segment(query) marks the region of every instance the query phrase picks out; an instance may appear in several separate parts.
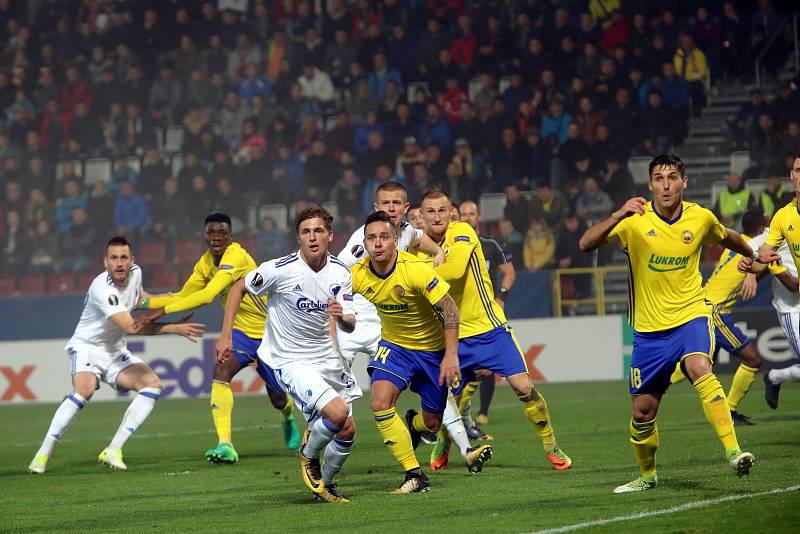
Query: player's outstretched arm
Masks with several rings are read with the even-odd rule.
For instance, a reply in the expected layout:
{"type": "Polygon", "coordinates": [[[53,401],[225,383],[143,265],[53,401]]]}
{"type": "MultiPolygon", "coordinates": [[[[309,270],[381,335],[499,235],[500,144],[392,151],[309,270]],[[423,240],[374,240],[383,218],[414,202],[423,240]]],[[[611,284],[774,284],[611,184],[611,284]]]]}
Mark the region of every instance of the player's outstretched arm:
{"type": "Polygon", "coordinates": [[[739,271],[744,273],[753,272],[753,263],[756,262],[763,264],[767,264],[775,262],[780,263],[782,258],[776,251],[776,247],[766,243],[762,244],[758,251],[754,252],[744,240],[737,232],[726,228],[726,237],[719,243],[724,247],[737,252],[742,255],[737,267],[739,271]],[[729,233],[736,235],[741,243],[739,244],[734,243],[734,247],[743,244],[745,250],[740,250],[731,246],[726,243],[729,233]]]}
{"type": "Polygon", "coordinates": [[[222,328],[216,346],[216,357],[219,362],[224,361],[230,357],[232,349],[232,333],[234,321],[240,307],[242,301],[247,292],[245,285],[245,279],[241,278],[235,283],[231,287],[227,297],[222,328]]]}
{"type": "Polygon", "coordinates": [[[189,315],[178,321],[173,323],[142,323],[134,319],[130,312],[126,311],[111,315],[110,318],[117,326],[127,334],[134,335],[145,335],[176,334],[180,335],[193,342],[202,337],[205,333],[205,323],[199,323],[187,322],[193,316],[189,315]]]}
{"type": "Polygon", "coordinates": [[[457,353],[459,325],[459,314],[457,305],[453,299],[449,294],[445,294],[434,306],[443,316],[444,333],[445,341],[445,353],[440,366],[439,385],[447,384],[449,388],[458,383],[461,378],[460,366],[457,353]]]}
{"type": "Polygon", "coordinates": [[[796,293],[800,291],[800,284],[797,278],[792,275],[787,271],[774,275],[789,291],[796,293]]]}
{"type": "MultiPolygon", "coordinates": [[[[353,314],[345,314],[342,305],[337,301],[333,299],[329,299],[328,303],[327,312],[335,321],[341,330],[347,333],[351,333],[354,331],[356,323],[356,316],[353,314]]],[[[335,335],[331,336],[335,338],[335,335]]]]}
{"type": "Polygon", "coordinates": [[[642,197],[635,197],[630,199],[618,210],[612,213],[610,217],[603,221],[594,225],[586,230],[579,242],[580,249],[585,252],[590,252],[605,244],[608,237],[611,232],[622,220],[635,214],[644,214],[644,209],[647,203],[646,199],[642,197]]]}

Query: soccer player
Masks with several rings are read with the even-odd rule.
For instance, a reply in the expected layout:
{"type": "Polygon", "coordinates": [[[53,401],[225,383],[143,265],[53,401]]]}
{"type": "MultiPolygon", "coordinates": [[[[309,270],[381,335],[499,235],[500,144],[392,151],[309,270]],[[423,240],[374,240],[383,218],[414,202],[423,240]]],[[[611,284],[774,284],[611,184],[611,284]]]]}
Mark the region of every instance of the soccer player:
{"type": "Polygon", "coordinates": [[[332,238],[332,216],[322,207],[309,207],[298,213],[295,223],[300,249],[291,255],[267,261],[248,273],[231,288],[225,311],[224,323],[216,349],[218,359],[228,359],[235,342],[232,338],[238,309],[247,292],[260,304],[262,296],[268,295],[268,320],[258,354],[285,390],[290,394],[308,422],[298,454],[304,482],[314,495],[328,502],[350,502],[339,493],[333,480],[352,450],[355,429],[351,403],[362,396],[353,374],[338,355],[330,332],[329,323],[331,316],[343,331],[353,331],[356,321],[352,300],[351,275],[349,269],[327,251],[332,238]]]}
{"type": "MultiPolygon", "coordinates": [[[[435,269],[436,273],[451,286],[451,292],[459,308],[460,320],[458,352],[462,372],[467,380],[474,379],[475,370],[486,369],[505,377],[523,405],[524,413],[542,439],[545,455],[557,471],[571,468],[571,459],[557,446],[546,402],[537,388],[530,383],[524,355],[499,305],[495,302],[484,255],[476,233],[468,223],[450,221],[451,202],[446,193],[439,189],[432,189],[423,195],[421,206],[427,234],[435,241],[440,243],[448,258],[446,262],[435,269]]],[[[448,462],[449,442],[441,432],[431,456],[431,467],[435,470],[444,469],[448,462]]],[[[452,390],[456,396],[460,393],[463,382],[452,390]]],[[[458,436],[451,431],[454,442],[458,436]]]]}
{"type": "Polygon", "coordinates": [[[421,216],[421,208],[418,206],[413,206],[408,209],[407,215],[408,223],[414,228],[419,230],[423,229],[423,222],[421,216]]]}
{"type": "MultiPolygon", "coordinates": [[[[294,450],[299,445],[300,435],[295,419],[292,414],[292,404],[288,403],[286,394],[275,380],[274,375],[256,356],[267,317],[263,310],[263,303],[257,303],[254,296],[243,301],[235,320],[233,334],[235,357],[215,362],[210,403],[213,421],[218,437],[217,447],[205,451],[205,460],[222,465],[237,462],[240,456],[232,444],[232,414],[234,401],[230,383],[234,376],[251,363],[256,362],[256,370],[265,382],[267,391],[273,406],[283,414],[283,433],[287,448],[294,450]]],[[[224,213],[212,213],[204,220],[204,234],[207,250],[196,263],[192,273],[178,293],[142,299],[141,308],[155,310],[144,314],[142,320],[157,318],[166,313],[174,313],[192,309],[209,304],[218,297],[224,308],[230,287],[248,272],[256,268],[256,262],[240,244],[232,241],[231,218],[224,213]]]]}
{"type": "Polygon", "coordinates": [[[580,248],[587,252],[614,241],[621,244],[629,261],[629,313],[634,332],[634,344],[630,372],[630,392],[632,400],[632,416],[629,427],[631,445],[640,470],[639,478],[614,489],[615,493],[639,491],[655,488],[657,484],[655,457],[659,442],[656,417],[662,396],[666,391],[676,364],[680,362],[682,370],[698,392],[706,418],[722,442],[727,460],[739,475],[748,474],[754,461],[753,455],[740,449],[723,388],[711,369],[711,356],[715,350],[710,305],[706,302],[698,267],[703,245],[717,243],[746,257],[752,257],[765,264],[780,258],[775,253],[755,254],[739,234],[721,225],[711,211],[693,203],[682,201],[688,182],[683,162],[675,155],[659,155],[649,165],[649,188],[654,195],[651,203],[641,197],[632,198],[605,220],[590,227],[580,239],[580,248]]]}
{"type": "MultiPolygon", "coordinates": [[[[374,207],[376,211],[384,211],[389,215],[398,239],[398,249],[404,251],[414,248],[418,249],[435,258],[434,262],[436,266],[446,260],[444,254],[439,246],[427,237],[421,229],[417,229],[403,220],[410,206],[407,197],[407,190],[401,183],[391,181],[380,185],[375,191],[374,207]]],[[[371,357],[376,354],[381,336],[381,324],[376,309],[364,296],[356,294],[353,299],[359,325],[358,329],[350,333],[339,330],[337,334],[337,344],[340,351],[351,366],[357,353],[364,353],[371,357]]],[[[362,226],[353,233],[345,246],[336,257],[350,268],[368,256],[364,246],[364,227],[362,226]]]]}
{"type": "MultiPolygon", "coordinates": [[[[406,472],[404,482],[392,493],[401,494],[427,491],[430,487],[429,479],[422,472],[414,451],[421,431],[437,431],[441,424],[449,387],[461,380],[457,353],[459,318],[457,305],[448,293],[449,285],[438,277],[425,261],[397,248],[398,240],[395,223],[385,211],[378,211],[366,217],[364,245],[369,256],[352,267],[353,291],[362,295],[377,307],[382,326],[379,348],[368,365],[371,378],[372,411],[384,443],[406,472]],[[406,426],[396,412],[396,402],[402,391],[409,387],[421,397],[422,412],[414,415],[406,426]]],[[[477,450],[467,459],[477,472],[485,460],[484,453],[477,450]]]]}
{"type": "MultiPolygon", "coordinates": [[[[734,251],[729,251],[721,256],[714,271],[705,284],[706,298],[713,306],[712,315],[715,331],[716,352],[721,348],[740,359],[740,363],[734,376],[731,387],[727,395],[728,404],[734,425],[752,425],[750,418],[738,412],[739,405],[749,390],[762,363],[762,359],[755,345],[735,324],[731,316],[732,308],[739,298],[752,298],[755,291],[755,276],[746,280],[746,275],[737,269],[740,256],[734,251]]],[[[742,218],[743,238],[753,250],[758,250],[768,235],[764,232],[766,218],[760,210],[752,210],[745,213],[742,218]]],[[[787,266],[775,264],[767,267],[774,276],[784,276],[787,266]]]]}
{"type": "Polygon", "coordinates": [[[122,452],[123,446],[148,417],[161,393],[163,383],[149,366],[127,349],[126,334],[147,335],[174,333],[193,341],[204,334],[204,324],[186,322],[188,318],[175,323],[157,323],[141,324],[135,321],[131,313],[143,294],[141,269],[135,264],[131,246],[124,237],[113,237],[107,244],[104,258],[105,270],[94,279],[88,290],[80,319],[72,336],[65,347],[70,359],[73,390],[62,402],[56,411],[43,441],[28,468],[31,473],[43,474],[52,451],[79,412],[90,401],[101,380],[119,391],[132,390],[137,392],[110,443],[99,455],[99,461],[112,468],[126,470],[122,452]]]}
{"type": "MultiPolygon", "coordinates": [[[[473,201],[466,201],[461,203],[459,209],[462,221],[470,225],[478,236],[487,266],[488,273],[494,292],[495,301],[502,309],[516,278],[515,268],[511,262],[511,254],[506,251],[490,236],[480,234],[481,213],[478,205],[473,201]]],[[[487,373],[480,379],[480,409],[475,421],[478,425],[489,424],[488,413],[495,389],[495,380],[494,373],[487,373]]],[[[461,402],[465,402],[466,394],[472,383],[464,387],[461,402]]],[[[469,414],[469,407],[467,407],[467,414],[469,414]]]]}

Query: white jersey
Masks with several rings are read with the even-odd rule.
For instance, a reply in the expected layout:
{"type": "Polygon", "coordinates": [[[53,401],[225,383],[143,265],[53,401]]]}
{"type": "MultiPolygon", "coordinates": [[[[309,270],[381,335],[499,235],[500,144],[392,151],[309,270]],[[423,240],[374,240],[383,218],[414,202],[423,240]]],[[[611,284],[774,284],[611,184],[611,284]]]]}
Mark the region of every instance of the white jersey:
{"type": "MultiPolygon", "coordinates": [[[[789,291],[777,278],[773,277],[772,284],[773,297],[772,304],[779,314],[800,312],[800,294],[789,291]]],[[[786,240],[785,239],[777,251],[781,257],[782,264],[787,267],[787,272],[796,278],[798,275],[798,271],[786,240]]],[[[764,240],[769,231],[765,231],[764,240]]],[[[754,251],[758,247],[753,246],[754,251]]]]}
{"type": "MultiPolygon", "coordinates": [[[[345,314],[354,314],[351,275],[348,267],[334,256],[328,255],[326,265],[318,272],[313,271],[296,252],[287,256],[265,262],[245,276],[245,287],[250,294],[257,297],[268,295],[268,320],[265,325],[265,333],[258,351],[259,357],[273,369],[278,369],[285,364],[302,360],[337,358],[329,327],[329,317],[326,310],[329,299],[334,299],[341,304],[345,314]]],[[[253,299],[258,303],[261,299],[253,299]]]]}
{"type": "MultiPolygon", "coordinates": [[[[356,264],[367,256],[367,252],[364,246],[364,228],[362,224],[351,236],[344,248],[337,257],[349,268],[356,264]]],[[[398,237],[398,250],[407,251],[411,248],[418,246],[423,234],[422,229],[416,229],[406,222],[402,222],[400,226],[398,237]]],[[[372,322],[376,324],[380,322],[375,306],[360,294],[355,294],[354,303],[358,323],[372,322]]]]}
{"type": "Polygon", "coordinates": [[[123,288],[117,287],[108,273],[104,272],[98,275],[90,285],[85,298],[83,310],[73,335],[68,342],[66,347],[91,345],[102,351],[113,353],[123,350],[126,346],[126,334],[109,318],[116,313],[132,311],[142,293],[142,271],[137,265],[133,265],[130,271],[127,285],[123,288]]]}

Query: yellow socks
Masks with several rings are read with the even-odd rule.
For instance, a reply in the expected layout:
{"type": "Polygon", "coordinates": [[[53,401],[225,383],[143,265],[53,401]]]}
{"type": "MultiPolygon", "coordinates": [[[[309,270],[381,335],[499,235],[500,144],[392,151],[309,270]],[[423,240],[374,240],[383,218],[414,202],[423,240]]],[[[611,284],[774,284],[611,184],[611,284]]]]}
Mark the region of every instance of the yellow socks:
{"type": "Polygon", "coordinates": [[[419,432],[426,432],[430,430],[425,423],[423,415],[420,411],[412,418],[412,425],[415,430],[419,432]]]}
{"type": "Polygon", "coordinates": [[[680,362],[676,366],[676,367],[671,376],[670,381],[671,384],[676,384],[686,379],[686,377],[681,369],[680,362]]]}
{"type": "Polygon", "coordinates": [[[731,387],[727,396],[728,406],[730,411],[736,411],[740,402],[748,392],[755,379],[758,369],[740,363],[734,376],[731,387]]]}
{"type": "Polygon", "coordinates": [[[630,442],[638,465],[643,476],[651,475],[655,470],[655,457],[659,444],[659,437],[657,425],[655,419],[644,422],[637,422],[631,419],[629,427],[630,433],[630,442]]]}
{"type": "Polygon", "coordinates": [[[519,400],[524,403],[523,410],[529,421],[533,424],[543,443],[544,448],[546,452],[552,451],[556,446],[556,442],[547,407],[545,400],[534,386],[531,386],[529,393],[522,396],[518,396],[519,400]]]}
{"type": "Polygon", "coordinates": [[[231,427],[232,413],[234,401],[230,383],[216,380],[213,380],[212,384],[210,404],[211,408],[213,421],[218,435],[218,441],[221,443],[232,443],[232,432],[231,427]]]}
{"type": "Polygon", "coordinates": [[[694,386],[699,395],[704,412],[709,423],[715,430],[727,454],[733,451],[739,450],[739,447],[725,394],[716,376],[711,372],[697,379],[694,386]]]}
{"type": "Polygon", "coordinates": [[[414,469],[419,469],[420,466],[413,449],[411,437],[408,429],[396,412],[395,408],[391,408],[387,410],[373,412],[375,420],[384,443],[389,449],[394,457],[401,465],[405,472],[414,469]]]}
{"type": "Polygon", "coordinates": [[[460,399],[458,405],[459,413],[463,413],[463,412],[470,401],[472,397],[478,389],[480,385],[479,381],[475,382],[470,382],[465,385],[462,390],[460,399]]]}
{"type": "Polygon", "coordinates": [[[294,404],[291,398],[287,398],[287,402],[285,407],[280,410],[285,420],[288,420],[292,418],[294,404]]]}

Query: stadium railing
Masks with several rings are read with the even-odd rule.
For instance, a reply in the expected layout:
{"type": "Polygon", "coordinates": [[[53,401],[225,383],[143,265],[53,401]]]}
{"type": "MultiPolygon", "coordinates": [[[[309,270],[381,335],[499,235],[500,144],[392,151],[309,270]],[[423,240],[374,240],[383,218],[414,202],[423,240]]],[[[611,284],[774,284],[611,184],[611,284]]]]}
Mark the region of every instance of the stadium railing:
{"type": "Polygon", "coordinates": [[[624,305],[628,303],[628,296],[606,295],[606,276],[612,273],[625,273],[628,269],[624,266],[609,266],[607,267],[595,267],[577,268],[555,269],[553,275],[554,313],[555,317],[562,317],[564,313],[564,307],[575,308],[579,306],[594,306],[595,314],[601,316],[606,314],[606,308],[607,304],[624,305]],[[582,298],[564,298],[562,281],[578,275],[591,275],[594,283],[593,296],[582,298]]]}

